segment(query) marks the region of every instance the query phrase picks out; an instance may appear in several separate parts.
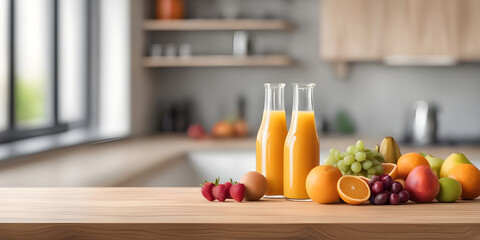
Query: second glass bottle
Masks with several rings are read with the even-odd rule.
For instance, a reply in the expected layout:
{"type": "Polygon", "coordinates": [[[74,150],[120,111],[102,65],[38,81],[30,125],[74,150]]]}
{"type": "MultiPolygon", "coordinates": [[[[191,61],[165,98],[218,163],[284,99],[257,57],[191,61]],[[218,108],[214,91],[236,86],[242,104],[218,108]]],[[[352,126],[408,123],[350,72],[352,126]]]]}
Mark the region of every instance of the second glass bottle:
{"type": "Polygon", "coordinates": [[[305,84],[293,83],[293,96],[292,117],[290,127],[284,145],[284,195],[287,200],[309,200],[305,185],[306,178],[311,169],[319,165],[319,141],[315,124],[315,118],[313,104],[313,89],[316,84],[310,83],[305,84]]]}

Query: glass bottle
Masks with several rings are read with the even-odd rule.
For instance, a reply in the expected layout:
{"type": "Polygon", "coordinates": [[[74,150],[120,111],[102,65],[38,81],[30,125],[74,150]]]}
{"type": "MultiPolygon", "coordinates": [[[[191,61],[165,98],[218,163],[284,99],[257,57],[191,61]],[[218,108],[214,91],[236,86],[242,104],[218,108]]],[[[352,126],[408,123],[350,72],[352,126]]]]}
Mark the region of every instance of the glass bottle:
{"type": "Polygon", "coordinates": [[[263,174],[267,180],[267,189],[265,195],[266,198],[283,198],[283,168],[284,164],[283,153],[284,144],[287,131],[284,101],[284,83],[265,83],[265,99],[263,117],[257,136],[256,143],[256,171],[263,174]]]}
{"type": "Polygon", "coordinates": [[[309,200],[305,185],[306,178],[311,169],[319,165],[319,142],[315,124],[315,119],[313,107],[313,89],[315,84],[311,83],[305,84],[293,83],[293,98],[292,117],[289,131],[286,138],[284,148],[284,197],[290,200],[309,200]]]}

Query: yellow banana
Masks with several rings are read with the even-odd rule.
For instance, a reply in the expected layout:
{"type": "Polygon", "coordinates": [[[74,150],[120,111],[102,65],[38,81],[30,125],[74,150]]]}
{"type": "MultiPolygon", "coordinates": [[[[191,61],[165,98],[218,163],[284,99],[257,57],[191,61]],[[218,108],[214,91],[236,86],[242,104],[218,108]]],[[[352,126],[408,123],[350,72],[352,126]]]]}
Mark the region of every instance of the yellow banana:
{"type": "Polygon", "coordinates": [[[401,155],[401,153],[398,145],[394,138],[390,136],[388,136],[383,139],[381,144],[379,153],[382,155],[387,163],[394,163],[396,164],[398,159],[401,155]]]}

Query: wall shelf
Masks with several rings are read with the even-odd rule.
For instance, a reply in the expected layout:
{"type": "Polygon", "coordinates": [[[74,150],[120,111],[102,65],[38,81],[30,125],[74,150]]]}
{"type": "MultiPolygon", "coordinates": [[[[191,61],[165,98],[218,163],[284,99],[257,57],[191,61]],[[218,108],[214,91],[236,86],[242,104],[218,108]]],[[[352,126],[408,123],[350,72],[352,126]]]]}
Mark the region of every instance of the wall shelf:
{"type": "Polygon", "coordinates": [[[238,30],[287,30],[291,28],[291,26],[286,20],[262,19],[186,19],[182,20],[145,20],[143,24],[143,29],[149,31],[203,31],[238,30]]]}
{"type": "Polygon", "coordinates": [[[240,67],[263,66],[270,66],[274,67],[283,66],[288,66],[292,64],[292,60],[289,56],[283,55],[263,55],[241,56],[219,55],[213,55],[211,56],[202,56],[180,57],[145,57],[143,64],[146,67],[240,67]]]}

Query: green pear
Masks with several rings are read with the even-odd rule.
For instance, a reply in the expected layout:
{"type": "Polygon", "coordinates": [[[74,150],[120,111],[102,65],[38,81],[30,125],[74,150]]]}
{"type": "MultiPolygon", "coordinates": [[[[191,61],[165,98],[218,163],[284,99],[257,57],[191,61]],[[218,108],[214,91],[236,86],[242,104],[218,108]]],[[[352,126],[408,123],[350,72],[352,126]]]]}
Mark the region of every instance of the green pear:
{"type": "Polygon", "coordinates": [[[451,169],[456,166],[460,164],[472,164],[465,156],[463,153],[452,153],[446,158],[442,165],[439,178],[448,177],[448,175],[451,169]]]}
{"type": "Polygon", "coordinates": [[[429,163],[431,168],[434,172],[436,175],[438,179],[440,175],[440,171],[443,163],[444,163],[444,159],[438,158],[433,156],[433,155],[423,153],[419,153],[422,155],[426,158],[429,163]]]}

